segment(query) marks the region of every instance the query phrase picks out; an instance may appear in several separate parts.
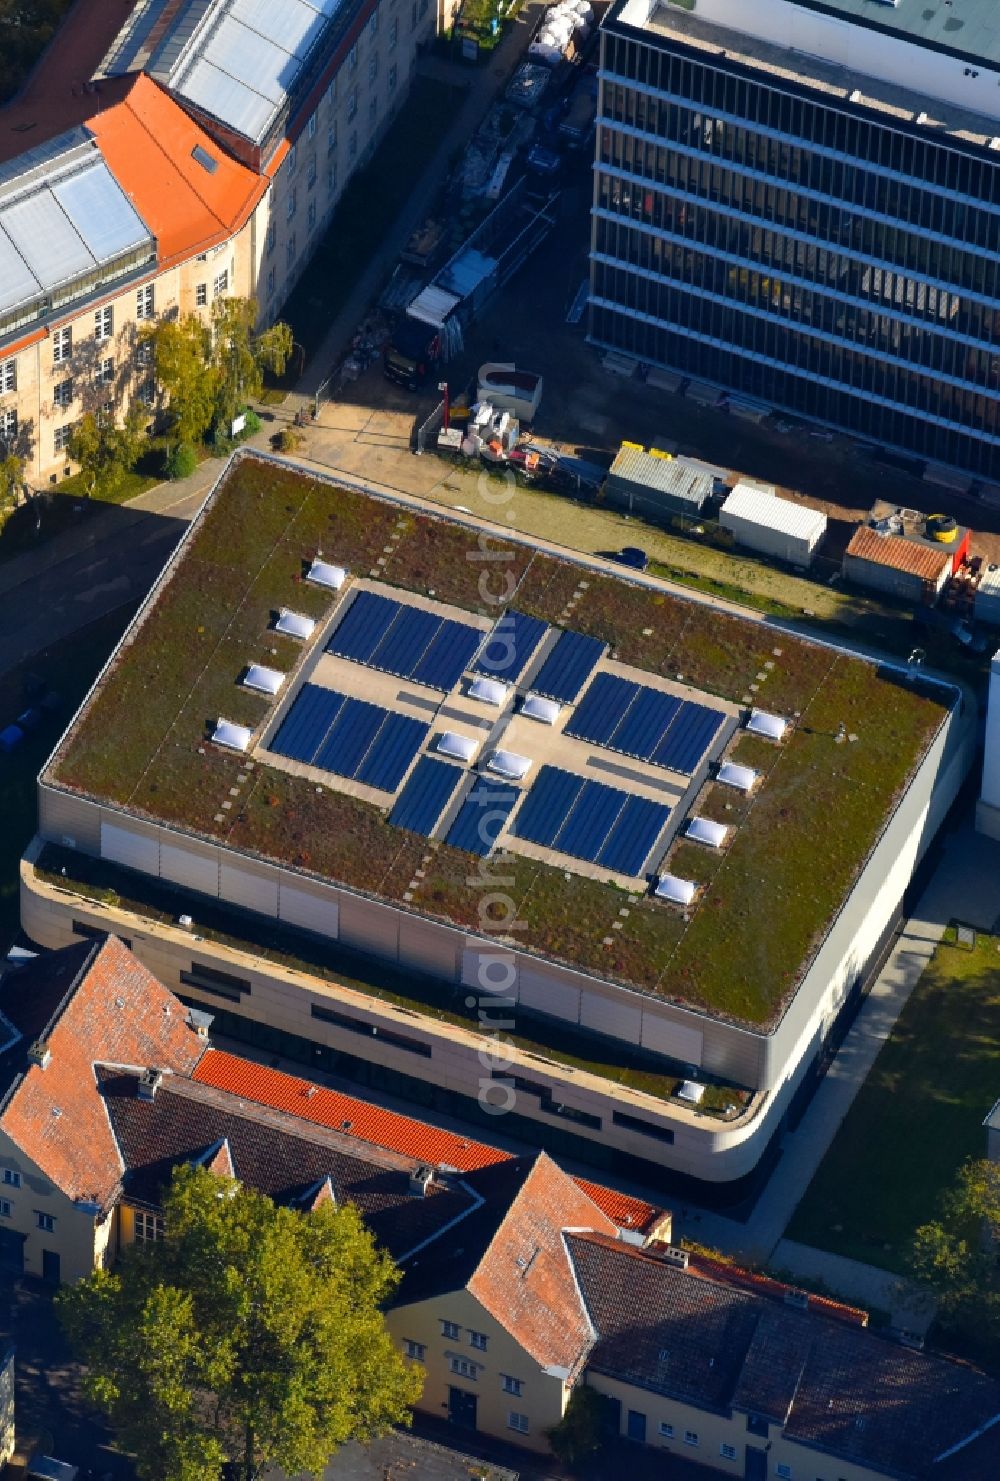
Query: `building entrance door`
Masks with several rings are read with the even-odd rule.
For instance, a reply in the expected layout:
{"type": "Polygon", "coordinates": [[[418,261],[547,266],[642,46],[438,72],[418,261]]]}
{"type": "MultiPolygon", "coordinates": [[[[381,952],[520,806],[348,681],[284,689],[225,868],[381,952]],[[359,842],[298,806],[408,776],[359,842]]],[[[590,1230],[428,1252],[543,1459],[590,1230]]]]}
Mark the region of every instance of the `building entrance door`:
{"type": "Polygon", "coordinates": [[[42,1254],[42,1275],[44,1280],[53,1284],[60,1284],[60,1257],[58,1253],[44,1248],[42,1254]]]}
{"type": "Polygon", "coordinates": [[[24,1267],[24,1248],[26,1236],[6,1228],[0,1228],[0,1270],[10,1273],[23,1273],[24,1267]]]}
{"type": "Polygon", "coordinates": [[[767,1453],[762,1449],[748,1445],[746,1449],[744,1481],[767,1481],[767,1453]]]}
{"type": "Polygon", "coordinates": [[[477,1430],[477,1394],[452,1386],[449,1389],[448,1412],[449,1421],[458,1427],[469,1430],[477,1430]]]}

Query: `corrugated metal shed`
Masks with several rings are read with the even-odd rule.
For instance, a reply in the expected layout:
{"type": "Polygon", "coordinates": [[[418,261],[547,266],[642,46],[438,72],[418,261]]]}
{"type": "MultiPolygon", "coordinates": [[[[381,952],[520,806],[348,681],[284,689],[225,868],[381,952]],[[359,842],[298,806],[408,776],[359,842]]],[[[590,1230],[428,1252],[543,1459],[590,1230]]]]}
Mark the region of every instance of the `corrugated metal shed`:
{"type": "Polygon", "coordinates": [[[709,474],[672,459],[626,444],[621,447],[613,463],[605,485],[605,496],[608,501],[624,505],[631,510],[637,503],[649,509],[697,515],[713,491],[713,479],[709,474]]]}
{"type": "Polygon", "coordinates": [[[456,295],[432,284],[424,288],[407,308],[407,316],[438,328],[443,325],[448,316],[461,300],[456,295]]]}
{"type": "Polygon", "coordinates": [[[816,548],[826,531],[827,519],[822,512],[777,496],[774,490],[741,481],[730,492],[720,510],[720,524],[733,534],[738,544],[804,566],[809,564],[816,548]]]}

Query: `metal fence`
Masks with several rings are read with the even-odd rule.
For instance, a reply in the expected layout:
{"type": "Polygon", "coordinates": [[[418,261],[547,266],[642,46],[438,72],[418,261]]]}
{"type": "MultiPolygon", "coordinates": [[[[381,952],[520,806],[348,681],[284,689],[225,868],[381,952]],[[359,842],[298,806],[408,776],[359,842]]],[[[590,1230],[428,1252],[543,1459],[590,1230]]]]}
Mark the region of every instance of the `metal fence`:
{"type": "Polygon", "coordinates": [[[428,447],[435,446],[438,432],[442,429],[444,421],[445,403],[442,398],[425,421],[417,425],[411,439],[411,451],[420,456],[428,447]]]}

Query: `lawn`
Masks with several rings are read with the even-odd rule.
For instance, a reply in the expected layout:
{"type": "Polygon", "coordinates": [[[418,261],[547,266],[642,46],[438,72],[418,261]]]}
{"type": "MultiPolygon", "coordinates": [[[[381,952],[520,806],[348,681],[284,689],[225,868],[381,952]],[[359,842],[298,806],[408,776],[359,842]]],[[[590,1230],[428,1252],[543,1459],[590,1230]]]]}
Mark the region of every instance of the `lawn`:
{"type": "Polygon", "coordinates": [[[419,77],[369,163],[354,175],[348,183],[325,234],[284,307],[282,316],[291,326],[297,343],[304,349],[307,359],[313,355],[381,248],[395,220],[412,195],[416,184],[454,119],[460,91],[430,78],[419,77]]]}
{"type": "Polygon", "coordinates": [[[1000,1093],[1000,938],[981,935],[973,952],[957,947],[951,930],[925,971],[816,1174],[786,1233],[789,1238],[898,1272],[904,1271],[906,1250],[916,1227],[935,1215],[940,1198],[967,1157],[986,1155],[982,1122],[1000,1093]]]}
{"type": "Polygon", "coordinates": [[[0,728],[10,723],[30,702],[28,676],[35,675],[60,696],[61,704],[14,752],[0,755],[0,871],[0,940],[7,942],[16,931],[19,923],[18,860],[36,830],[37,810],[35,778],[61,732],[132,616],[132,608],[124,609],[100,619],[64,642],[32,656],[29,662],[0,676],[0,728]]]}
{"type": "MultiPolygon", "coordinates": [[[[769,710],[801,718],[778,748],[740,732],[732,752],[764,775],[749,811],[708,780],[694,805],[734,823],[730,845],[718,855],[681,843],[666,863],[706,886],[686,918],[645,895],[518,856],[512,872],[525,943],[545,956],[756,1026],[771,1023],[795,988],[925,747],[945,717],[942,699],[874,666],[681,597],[593,572],[514,542],[503,563],[517,608],[605,640],[620,660],[740,704],[757,695],[769,710]],[[767,931],[756,929],[763,889],[770,903],[767,931]],[[840,726],[856,739],[839,744],[840,726]]],[[[297,660],[295,644],[269,630],[272,614],[282,604],[324,619],[334,598],[301,578],[306,564],[319,549],[359,573],[379,568],[388,584],[435,593],[460,608],[479,610],[482,559],[471,559],[468,529],[302,476],[293,468],[243,458],[200,520],[185,556],[51,770],[60,784],[363,890],[468,929],[477,926],[478,893],[469,883],[469,855],[391,827],[381,807],[329,788],[318,817],[314,782],[260,760],[249,781],[240,758],[205,743],[210,717],[221,715],[256,730],[269,715],[268,702],[236,684],[247,658],[267,652],[286,670],[297,660]],[[241,802],[219,817],[219,799],[235,796],[241,802]],[[111,755],[105,740],[113,728],[119,742],[111,755]]]]}

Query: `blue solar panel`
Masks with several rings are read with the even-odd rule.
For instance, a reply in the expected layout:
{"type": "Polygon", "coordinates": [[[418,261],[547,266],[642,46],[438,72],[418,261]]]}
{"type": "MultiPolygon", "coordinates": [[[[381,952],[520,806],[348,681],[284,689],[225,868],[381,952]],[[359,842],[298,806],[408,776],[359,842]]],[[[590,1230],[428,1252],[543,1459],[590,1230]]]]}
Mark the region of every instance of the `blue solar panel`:
{"type": "Polygon", "coordinates": [[[626,792],[597,782],[587,781],[568,819],[556,837],[553,845],[558,851],[595,863],[607,836],[629,798],[626,792]]]}
{"type": "Polygon", "coordinates": [[[460,769],[447,763],[425,756],[419,760],[389,816],[389,822],[394,825],[428,837],[464,774],[460,769]]]}
{"type": "Polygon", "coordinates": [[[682,707],[683,702],[675,697],[643,686],[635,703],[611,738],[611,745],[615,750],[647,760],[651,758],[668,727],[674,721],[682,707]]]}
{"type": "Polygon", "coordinates": [[[305,684],[291,705],[269,746],[270,751],[300,762],[311,762],[346,700],[343,695],[313,684],[305,684]]]}
{"type": "Polygon", "coordinates": [[[366,664],[402,610],[398,602],[368,591],[359,591],[325,646],[327,652],[366,664]]]}
{"type": "Polygon", "coordinates": [[[318,767],[348,778],[354,777],[387,716],[387,711],[368,702],[347,698],[335,723],[315,756],[314,764],[318,767]]]}
{"type": "Polygon", "coordinates": [[[395,792],[427,734],[428,726],[409,716],[389,713],[368,753],[355,773],[355,779],[373,787],[395,792]]]}
{"type": "Polygon", "coordinates": [[[404,678],[409,678],[442,625],[440,618],[421,609],[408,607],[379,644],[369,659],[372,666],[404,678]]]}
{"type": "Polygon", "coordinates": [[[534,691],[560,702],[567,703],[574,702],[607,646],[601,641],[575,632],[567,631],[562,633],[531,686],[534,691]]]}
{"type": "Polygon", "coordinates": [[[482,633],[470,625],[446,619],[414,668],[406,677],[440,690],[450,690],[457,684],[463,672],[467,669],[482,641],[482,633]]]}
{"type": "Polygon", "coordinates": [[[613,871],[632,876],[639,874],[656,840],[669,817],[669,808],[644,798],[632,796],[627,801],[598,854],[596,862],[613,871]]]}
{"type": "Polygon", "coordinates": [[[723,723],[725,716],[719,711],[699,704],[685,703],[651,758],[655,764],[688,774],[693,772],[723,723]]]}
{"type": "Polygon", "coordinates": [[[599,673],[594,679],[565,728],[565,733],[599,745],[606,745],[639,693],[640,686],[607,673],[599,673]]]}
{"type": "Polygon", "coordinates": [[[462,805],[446,837],[447,845],[475,854],[486,855],[493,848],[519,795],[516,789],[495,779],[479,777],[462,805]]]}
{"type": "Polygon", "coordinates": [[[584,787],[584,779],[551,765],[543,765],[520,809],[514,822],[513,831],[517,836],[544,846],[549,846],[565,822],[584,787]]]}
{"type": "Polygon", "coordinates": [[[514,682],[519,678],[547,629],[546,622],[509,609],[498,620],[474,665],[475,671],[505,682],[514,682]]]}

